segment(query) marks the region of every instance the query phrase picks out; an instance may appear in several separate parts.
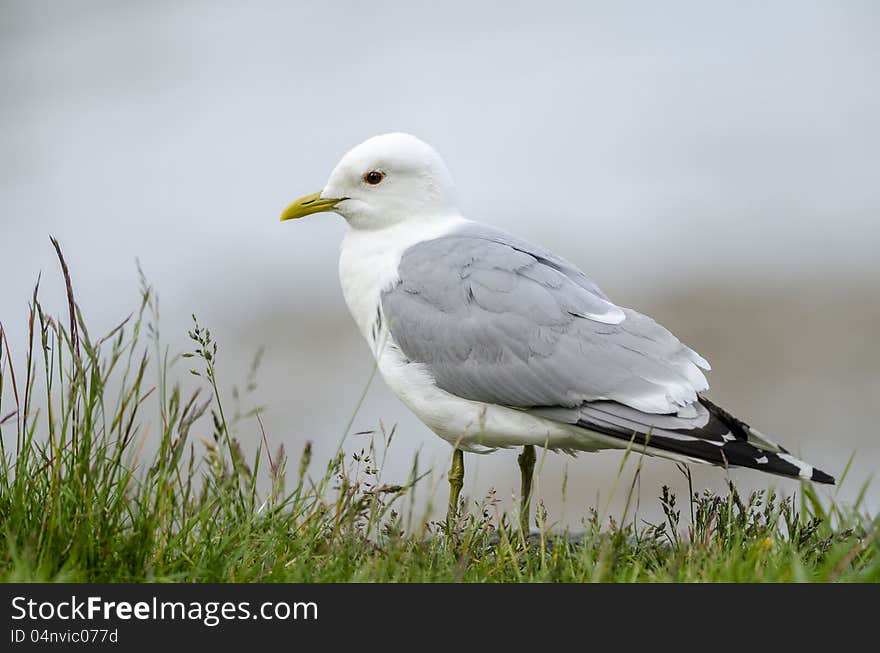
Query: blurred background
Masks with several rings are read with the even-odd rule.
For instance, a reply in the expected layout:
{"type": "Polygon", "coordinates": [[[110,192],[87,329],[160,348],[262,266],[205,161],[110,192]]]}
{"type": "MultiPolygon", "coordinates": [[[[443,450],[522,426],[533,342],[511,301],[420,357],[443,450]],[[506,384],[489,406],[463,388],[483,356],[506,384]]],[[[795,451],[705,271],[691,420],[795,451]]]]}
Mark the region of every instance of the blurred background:
{"type": "MultiPolygon", "coordinates": [[[[616,302],[649,313],[712,362],[711,398],[823,469],[838,476],[855,451],[853,470],[837,496],[850,501],[880,462],[877,409],[880,392],[880,106],[880,5],[874,2],[670,3],[540,2],[157,2],[3,0],[0,9],[0,314],[17,359],[23,359],[27,301],[41,270],[43,305],[64,312],[63,285],[47,235],[60,239],[72,271],[75,289],[93,334],[108,330],[139,304],[136,257],[161,296],[163,336],[175,352],[191,349],[186,333],[195,312],[220,343],[219,373],[225,392],[244,381],[255,352],[266,347],[253,400],[266,406],[263,416],[269,439],[296,457],[307,439],[315,444],[314,460],[322,466],[338,445],[374,366],[344,306],[336,275],[338,246],[347,225],[332,213],[281,226],[279,212],[294,198],[319,190],[342,153],[370,135],[393,130],[410,131],[436,146],[455,175],[465,213],[550,247],[582,267],[616,302]]],[[[635,466],[631,462],[612,497],[620,455],[607,453],[572,458],[551,454],[544,461],[538,490],[556,523],[576,524],[591,505],[620,512],[635,466]]],[[[444,506],[450,448],[420,423],[376,378],[351,422],[353,432],[398,425],[384,474],[389,482],[405,482],[416,452],[444,506]]],[[[466,492],[475,499],[495,488],[505,507],[520,485],[515,450],[467,457],[466,492]]],[[[641,515],[652,519],[662,483],[686,494],[686,484],[672,462],[645,460],[640,485],[641,515]]],[[[730,473],[745,488],[773,486],[792,493],[798,483],[736,469],[730,473]]],[[[724,487],[723,470],[694,468],[695,489],[724,487]]],[[[250,448],[261,436],[253,420],[238,433],[250,448]]],[[[880,507],[880,483],[868,494],[868,508],[880,507]]]]}

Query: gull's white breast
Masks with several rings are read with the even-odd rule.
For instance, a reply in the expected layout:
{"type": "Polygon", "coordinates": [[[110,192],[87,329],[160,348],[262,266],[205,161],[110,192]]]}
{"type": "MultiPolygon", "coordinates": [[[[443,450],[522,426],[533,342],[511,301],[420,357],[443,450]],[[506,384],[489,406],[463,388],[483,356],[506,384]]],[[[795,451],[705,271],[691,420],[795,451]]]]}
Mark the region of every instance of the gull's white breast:
{"type": "Polygon", "coordinates": [[[374,230],[350,229],[342,241],[339,262],[339,276],[344,297],[354,320],[376,354],[374,345],[375,336],[372,332],[380,305],[381,292],[392,287],[398,280],[398,266],[404,251],[417,243],[445,235],[466,222],[460,215],[428,220],[411,218],[389,227],[374,230]]]}

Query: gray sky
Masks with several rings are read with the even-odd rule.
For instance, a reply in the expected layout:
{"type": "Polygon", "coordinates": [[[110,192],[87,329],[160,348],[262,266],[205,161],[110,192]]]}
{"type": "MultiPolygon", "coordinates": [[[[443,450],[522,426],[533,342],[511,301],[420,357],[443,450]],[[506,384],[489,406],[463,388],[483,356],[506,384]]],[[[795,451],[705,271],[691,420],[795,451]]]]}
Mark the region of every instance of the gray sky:
{"type": "MultiPolygon", "coordinates": [[[[871,347],[880,266],[876,252],[880,228],[880,4],[867,2],[659,3],[424,3],[40,2],[3,2],[0,19],[0,318],[19,343],[31,286],[42,269],[44,302],[60,311],[62,291],[47,235],[59,237],[72,267],[79,299],[98,332],[136,307],[136,256],[163,298],[164,334],[181,348],[192,311],[212,326],[227,354],[229,384],[240,380],[247,360],[260,344],[268,347],[262,387],[271,432],[295,450],[307,437],[334,447],[370,371],[369,354],[350,323],[336,281],[336,254],[345,223],[332,215],[281,226],[276,217],[289,200],[320,189],[342,152],[370,135],[391,130],[410,131],[437,146],[455,175],[466,214],[545,244],[580,265],[616,300],[652,313],[714,362],[714,399],[728,404],[812,459],[829,457],[836,472],[856,446],[878,454],[877,436],[862,433],[872,418],[855,393],[877,390],[877,357],[854,355],[844,339],[871,347]],[[848,419],[829,444],[826,423],[792,416],[839,388],[834,414],[848,419]],[[747,350],[761,352],[749,370],[733,373],[747,350]],[[739,313],[718,298],[719,289],[735,294],[739,313]],[[755,310],[764,312],[765,331],[754,331],[755,310]],[[314,352],[332,348],[329,370],[314,352]],[[801,341],[793,366],[786,348],[801,341]]],[[[356,426],[400,422],[407,435],[392,461],[401,470],[419,446],[445,470],[447,449],[378,384],[372,388],[356,426]]],[[[509,494],[516,487],[512,453],[473,463],[482,479],[509,494]]],[[[570,462],[591,499],[615,458],[570,462]]],[[[877,457],[862,461],[865,475],[876,466],[877,457]]],[[[671,469],[656,462],[658,479],[671,469]]]]}

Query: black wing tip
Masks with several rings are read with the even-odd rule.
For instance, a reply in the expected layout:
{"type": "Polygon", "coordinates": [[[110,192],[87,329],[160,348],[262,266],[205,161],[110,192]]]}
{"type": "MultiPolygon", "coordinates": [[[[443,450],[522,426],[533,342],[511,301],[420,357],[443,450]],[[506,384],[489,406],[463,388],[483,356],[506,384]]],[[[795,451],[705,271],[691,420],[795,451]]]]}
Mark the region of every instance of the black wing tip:
{"type": "Polygon", "coordinates": [[[823,484],[836,485],[836,479],[832,476],[822,471],[817,469],[813,469],[810,480],[814,482],[823,484]]]}
{"type": "MultiPolygon", "coordinates": [[[[736,417],[701,394],[699,398],[700,403],[713,415],[730,429],[731,433],[738,434],[748,443],[750,439],[749,437],[754,431],[750,425],[736,417]]],[[[816,468],[812,468],[809,480],[816,483],[832,485],[836,485],[836,478],[816,468]]],[[[800,476],[800,470],[791,470],[791,464],[787,461],[786,468],[780,469],[778,456],[774,455],[777,469],[767,470],[773,473],[778,473],[784,476],[795,477],[800,476]]],[[[781,445],[774,443],[779,450],[773,453],[790,455],[789,451],[781,445]]],[[[744,466],[758,469],[762,469],[755,465],[748,464],[744,466]]]]}

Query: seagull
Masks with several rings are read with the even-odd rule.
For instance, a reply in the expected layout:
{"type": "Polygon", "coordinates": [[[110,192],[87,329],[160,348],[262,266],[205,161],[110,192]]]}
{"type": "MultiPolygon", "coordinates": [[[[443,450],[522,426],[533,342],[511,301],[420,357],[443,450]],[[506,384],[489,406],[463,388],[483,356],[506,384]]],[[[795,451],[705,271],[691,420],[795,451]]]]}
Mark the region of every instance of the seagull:
{"type": "Polygon", "coordinates": [[[349,223],[339,256],[339,278],[346,303],[388,386],[431,430],[453,446],[448,517],[456,516],[464,477],[464,452],[487,453],[502,448],[523,447],[518,459],[521,473],[520,528],[527,535],[536,446],[572,454],[619,448],[681,462],[752,468],[777,475],[833,484],[834,478],[790,454],[785,448],[706,398],[708,362],[651,318],[616,304],[575,265],[539,246],[488,225],[466,219],[458,208],[453,180],[443,160],[430,145],[407,133],[389,133],[370,138],[344,154],[321,191],[296,200],[283,211],[282,222],[321,212],[336,212],[349,223]]]}

